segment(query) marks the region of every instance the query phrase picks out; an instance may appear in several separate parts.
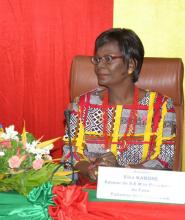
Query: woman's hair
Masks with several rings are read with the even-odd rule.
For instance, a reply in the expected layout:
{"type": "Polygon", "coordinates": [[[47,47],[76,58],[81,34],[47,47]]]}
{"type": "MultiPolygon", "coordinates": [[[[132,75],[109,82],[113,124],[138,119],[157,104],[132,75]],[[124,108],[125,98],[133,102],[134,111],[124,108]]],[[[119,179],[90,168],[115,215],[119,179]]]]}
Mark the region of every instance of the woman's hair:
{"type": "Polygon", "coordinates": [[[129,63],[132,59],[135,64],[135,69],[132,75],[133,77],[133,82],[137,82],[143,62],[144,56],[144,48],[142,43],[140,39],[135,32],[129,29],[123,28],[112,28],[100,34],[97,38],[95,42],[95,48],[94,52],[96,53],[98,49],[107,43],[113,42],[117,42],[120,50],[122,52],[123,58],[127,66],[128,69],[129,65],[129,63]]]}

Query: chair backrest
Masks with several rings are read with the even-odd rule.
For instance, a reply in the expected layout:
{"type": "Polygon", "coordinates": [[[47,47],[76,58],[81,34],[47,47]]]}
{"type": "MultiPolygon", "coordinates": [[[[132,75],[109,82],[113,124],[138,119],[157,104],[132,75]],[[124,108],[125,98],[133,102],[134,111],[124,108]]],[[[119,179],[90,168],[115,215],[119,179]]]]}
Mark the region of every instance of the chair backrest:
{"type": "MultiPolygon", "coordinates": [[[[175,157],[174,170],[181,170],[182,164],[182,158],[183,136],[184,108],[183,85],[183,64],[181,58],[145,58],[137,85],[138,87],[152,91],[156,91],[162,94],[172,98],[175,106],[177,124],[176,125],[176,153],[175,157]]],[[[96,76],[94,72],[94,68],[93,64],[91,64],[89,56],[76,56],[73,60],[71,68],[70,86],[70,90],[71,100],[76,97],[84,93],[97,87],[98,85],[96,76]]]]}

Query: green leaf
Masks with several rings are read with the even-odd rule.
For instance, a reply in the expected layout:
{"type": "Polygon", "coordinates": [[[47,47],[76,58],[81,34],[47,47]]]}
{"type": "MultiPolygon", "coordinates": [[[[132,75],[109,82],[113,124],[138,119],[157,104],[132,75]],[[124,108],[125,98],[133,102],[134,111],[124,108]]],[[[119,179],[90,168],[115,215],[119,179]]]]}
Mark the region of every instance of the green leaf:
{"type": "MultiPolygon", "coordinates": [[[[42,185],[42,184],[47,182],[50,181],[52,182],[53,185],[58,185],[62,184],[66,185],[70,183],[71,179],[67,176],[59,176],[61,177],[54,176],[51,181],[50,179],[50,178],[54,170],[57,168],[58,164],[46,164],[46,165],[41,168],[41,169],[36,171],[32,169],[33,170],[26,171],[21,173],[8,176],[0,181],[0,191],[7,191],[14,190],[20,193],[21,194],[26,195],[35,187],[42,185]]],[[[62,172],[63,171],[63,167],[61,167],[58,171],[62,172]]]]}

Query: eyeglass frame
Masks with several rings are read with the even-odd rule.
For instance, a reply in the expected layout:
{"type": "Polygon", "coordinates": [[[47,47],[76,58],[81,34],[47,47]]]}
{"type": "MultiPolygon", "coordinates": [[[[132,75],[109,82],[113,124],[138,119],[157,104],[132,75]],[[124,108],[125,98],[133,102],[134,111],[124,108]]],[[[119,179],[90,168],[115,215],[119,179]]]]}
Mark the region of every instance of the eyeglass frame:
{"type": "Polygon", "coordinates": [[[123,58],[123,55],[118,56],[110,55],[105,55],[101,57],[96,56],[92,56],[91,58],[91,62],[93,65],[97,65],[102,61],[103,64],[111,64],[113,60],[119,58],[123,58]],[[95,59],[95,57],[99,60],[98,63],[95,63],[93,60],[94,57],[95,59]],[[109,57],[112,59],[110,61],[106,61],[105,57],[109,57]]]}

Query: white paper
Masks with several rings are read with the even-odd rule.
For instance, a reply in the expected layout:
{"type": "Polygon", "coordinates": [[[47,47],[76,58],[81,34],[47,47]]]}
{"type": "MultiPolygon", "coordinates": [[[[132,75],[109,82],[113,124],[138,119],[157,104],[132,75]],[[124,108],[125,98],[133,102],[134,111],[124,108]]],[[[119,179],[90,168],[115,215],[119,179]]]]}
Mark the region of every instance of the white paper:
{"type": "Polygon", "coordinates": [[[114,167],[101,167],[100,165],[98,173],[97,198],[109,199],[122,200],[139,201],[152,202],[166,203],[185,204],[185,172],[167,171],[162,171],[143,169],[120,168],[114,167]]]}

